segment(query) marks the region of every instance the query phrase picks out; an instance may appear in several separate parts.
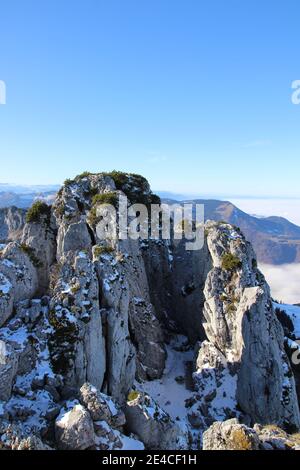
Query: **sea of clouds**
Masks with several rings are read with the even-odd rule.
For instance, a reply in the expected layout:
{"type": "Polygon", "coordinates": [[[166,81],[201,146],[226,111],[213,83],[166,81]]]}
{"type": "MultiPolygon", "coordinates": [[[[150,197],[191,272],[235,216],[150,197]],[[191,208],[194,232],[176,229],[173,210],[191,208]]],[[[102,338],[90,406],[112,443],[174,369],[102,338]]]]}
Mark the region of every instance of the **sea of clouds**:
{"type": "Polygon", "coordinates": [[[287,264],[278,266],[263,264],[259,266],[271,288],[272,297],[277,300],[285,303],[292,304],[300,303],[300,264],[287,264]]]}

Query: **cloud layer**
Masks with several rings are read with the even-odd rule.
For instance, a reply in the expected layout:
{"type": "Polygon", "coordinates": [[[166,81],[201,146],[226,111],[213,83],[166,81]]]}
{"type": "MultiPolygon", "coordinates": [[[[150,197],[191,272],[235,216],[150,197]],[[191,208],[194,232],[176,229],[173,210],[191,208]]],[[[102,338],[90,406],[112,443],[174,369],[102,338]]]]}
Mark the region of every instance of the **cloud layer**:
{"type": "Polygon", "coordinates": [[[264,274],[271,288],[271,292],[274,299],[288,303],[293,304],[300,303],[300,264],[289,264],[277,266],[270,265],[264,264],[260,264],[260,269],[264,274]]]}

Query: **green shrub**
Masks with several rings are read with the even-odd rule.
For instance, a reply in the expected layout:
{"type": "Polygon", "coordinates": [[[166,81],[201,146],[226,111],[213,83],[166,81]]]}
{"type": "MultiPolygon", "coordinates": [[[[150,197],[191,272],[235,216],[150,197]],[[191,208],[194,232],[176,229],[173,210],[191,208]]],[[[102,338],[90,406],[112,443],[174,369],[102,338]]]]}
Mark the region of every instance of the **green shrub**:
{"type": "Polygon", "coordinates": [[[160,198],[156,195],[151,192],[148,181],[142,176],[134,173],[127,173],[114,170],[114,171],[105,174],[113,179],[115,183],[116,189],[123,191],[129,200],[132,204],[137,203],[144,204],[148,206],[150,204],[160,204],[160,198]]]}
{"type": "Polygon", "coordinates": [[[94,249],[94,256],[97,258],[99,258],[101,255],[106,254],[112,253],[115,250],[112,247],[108,246],[102,246],[96,245],[94,249]]]}
{"type": "Polygon", "coordinates": [[[115,207],[117,206],[118,198],[116,193],[112,192],[107,192],[109,193],[98,194],[94,195],[92,201],[92,205],[109,204],[113,205],[115,207]]]}
{"type": "Polygon", "coordinates": [[[129,402],[133,401],[137,399],[139,397],[140,393],[136,391],[132,391],[128,394],[127,401],[129,402]]]}
{"type": "Polygon", "coordinates": [[[75,344],[79,336],[79,331],[76,324],[68,321],[67,316],[58,316],[55,310],[51,310],[49,314],[49,322],[52,328],[52,331],[48,343],[51,362],[55,373],[65,375],[71,367],[73,361],[75,356],[75,344]]]}
{"type": "Polygon", "coordinates": [[[240,260],[237,256],[230,253],[227,253],[223,255],[221,265],[223,270],[228,271],[235,271],[235,270],[240,268],[242,264],[240,260]]]}
{"type": "Polygon", "coordinates": [[[41,201],[36,201],[28,210],[26,216],[26,222],[29,223],[40,222],[44,219],[48,224],[50,223],[51,209],[52,208],[45,203],[41,201]]]}
{"type": "Polygon", "coordinates": [[[86,171],[82,173],[77,176],[76,175],[76,180],[80,180],[90,176],[93,174],[90,172],[86,171]]]}
{"type": "Polygon", "coordinates": [[[64,181],[64,185],[67,186],[69,186],[75,182],[75,181],[71,179],[67,179],[64,181]]]}
{"type": "Polygon", "coordinates": [[[20,246],[23,252],[27,254],[27,255],[30,259],[33,265],[37,268],[41,268],[43,265],[41,261],[37,258],[35,254],[35,250],[31,247],[30,247],[25,244],[21,244],[20,246]]]}
{"type": "Polygon", "coordinates": [[[92,203],[92,207],[89,213],[88,218],[88,223],[89,223],[91,227],[96,227],[97,223],[102,219],[97,216],[97,206],[103,204],[110,204],[114,206],[115,207],[117,207],[118,199],[117,194],[112,192],[108,192],[110,193],[97,194],[93,196],[92,203]]]}

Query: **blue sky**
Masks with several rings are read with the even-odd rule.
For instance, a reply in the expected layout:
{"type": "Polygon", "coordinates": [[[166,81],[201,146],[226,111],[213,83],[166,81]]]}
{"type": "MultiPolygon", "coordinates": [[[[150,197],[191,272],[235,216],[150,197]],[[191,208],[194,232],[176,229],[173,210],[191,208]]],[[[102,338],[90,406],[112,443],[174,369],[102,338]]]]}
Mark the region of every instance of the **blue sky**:
{"type": "Polygon", "coordinates": [[[300,6],[299,0],[220,0],[216,1],[186,0],[11,0],[0,5],[0,79],[5,81],[7,88],[7,104],[0,106],[0,153],[1,165],[0,182],[36,184],[58,183],[85,170],[96,171],[118,169],[145,174],[155,189],[198,194],[300,197],[299,173],[300,167],[300,107],[291,103],[291,82],[300,78],[299,56],[300,6]]]}

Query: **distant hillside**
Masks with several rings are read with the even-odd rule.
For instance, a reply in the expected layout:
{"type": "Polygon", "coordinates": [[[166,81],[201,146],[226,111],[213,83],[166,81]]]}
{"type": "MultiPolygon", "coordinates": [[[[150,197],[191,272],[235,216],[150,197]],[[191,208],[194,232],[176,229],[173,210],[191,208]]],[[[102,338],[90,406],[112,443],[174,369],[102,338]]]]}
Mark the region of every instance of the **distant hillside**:
{"type": "Polygon", "coordinates": [[[205,204],[205,220],[225,221],[238,226],[253,245],[256,251],[259,262],[276,265],[290,263],[300,262],[300,227],[293,224],[286,219],[281,217],[272,217],[260,218],[252,216],[242,211],[228,201],[210,200],[199,199],[182,201],[177,201],[170,199],[164,199],[164,202],[171,203],[180,203],[184,202],[205,204]]]}
{"type": "MultiPolygon", "coordinates": [[[[240,227],[248,239],[253,245],[256,251],[259,262],[276,265],[300,262],[300,227],[293,224],[286,219],[281,217],[271,217],[261,218],[249,215],[236,207],[235,205],[227,201],[204,199],[182,200],[180,195],[177,195],[179,200],[167,197],[172,194],[166,193],[160,193],[163,201],[170,204],[187,202],[200,203],[205,205],[205,220],[225,221],[240,227]]],[[[59,187],[55,185],[47,186],[13,186],[4,184],[0,184],[0,208],[10,207],[14,206],[20,208],[26,209],[31,206],[36,199],[43,200],[49,204],[53,202],[59,187]]]]}
{"type": "Polygon", "coordinates": [[[26,208],[30,207],[35,200],[39,199],[51,204],[54,199],[57,192],[60,186],[56,185],[39,185],[27,186],[3,184],[0,184],[0,208],[2,208],[14,206],[20,208],[26,208]]]}

